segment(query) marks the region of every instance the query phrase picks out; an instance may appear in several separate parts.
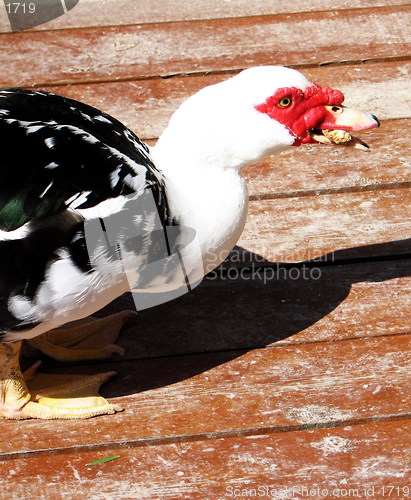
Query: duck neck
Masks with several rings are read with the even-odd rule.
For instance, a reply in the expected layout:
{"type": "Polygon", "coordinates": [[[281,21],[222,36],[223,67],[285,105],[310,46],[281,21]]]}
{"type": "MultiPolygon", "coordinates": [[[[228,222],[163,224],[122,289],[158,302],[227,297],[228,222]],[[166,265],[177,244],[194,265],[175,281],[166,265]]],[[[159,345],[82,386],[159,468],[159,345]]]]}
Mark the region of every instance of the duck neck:
{"type": "Polygon", "coordinates": [[[166,142],[160,140],[151,152],[156,166],[164,173],[167,195],[171,210],[176,217],[180,225],[194,229],[201,251],[205,273],[210,271],[220,264],[235,245],[244,227],[248,204],[248,193],[245,181],[241,174],[241,169],[224,166],[214,156],[191,149],[191,155],[185,150],[181,148],[176,156],[177,147],[168,148],[166,142]]]}

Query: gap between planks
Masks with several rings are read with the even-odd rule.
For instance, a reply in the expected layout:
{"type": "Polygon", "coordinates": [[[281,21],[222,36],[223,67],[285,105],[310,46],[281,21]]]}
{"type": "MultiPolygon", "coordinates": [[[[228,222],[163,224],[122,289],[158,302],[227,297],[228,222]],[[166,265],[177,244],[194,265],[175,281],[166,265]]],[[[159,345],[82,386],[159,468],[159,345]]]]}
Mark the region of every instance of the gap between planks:
{"type": "Polygon", "coordinates": [[[397,189],[405,189],[411,187],[411,181],[404,181],[402,182],[396,182],[380,184],[334,187],[329,188],[311,189],[297,190],[293,191],[271,192],[259,194],[254,194],[249,197],[250,201],[267,200],[272,200],[284,198],[290,198],[310,196],[327,195],[331,194],[352,193],[371,191],[375,191],[397,189]]]}
{"type": "MultiPolygon", "coordinates": [[[[61,87],[68,86],[73,87],[83,85],[92,85],[116,83],[143,82],[149,80],[166,80],[171,79],[207,76],[233,76],[244,70],[254,65],[244,65],[228,69],[214,70],[198,70],[178,72],[173,72],[162,74],[133,75],[128,77],[116,77],[92,79],[86,79],[70,81],[66,80],[58,80],[54,82],[40,82],[23,84],[23,85],[18,84],[11,86],[14,88],[30,88],[34,89],[50,87],[61,87]]],[[[340,60],[341,61],[330,61],[294,64],[279,64],[290,68],[299,70],[356,65],[385,63],[402,62],[407,62],[411,60],[409,56],[389,56],[381,57],[340,60]]],[[[6,88],[4,85],[0,88],[6,88]]]]}
{"type": "MultiPolygon", "coordinates": [[[[134,361],[139,362],[147,362],[157,361],[199,356],[210,355],[233,354],[241,351],[245,354],[250,351],[260,351],[295,347],[297,348],[321,344],[336,344],[346,342],[353,342],[365,340],[380,339],[389,339],[402,336],[411,335],[411,330],[404,330],[396,332],[383,334],[370,334],[358,337],[350,336],[339,338],[315,340],[296,340],[291,343],[287,343],[280,340],[273,344],[264,346],[258,345],[253,346],[251,345],[246,348],[221,348],[216,350],[198,351],[192,351],[185,353],[163,354],[138,357],[131,357],[115,361],[116,366],[134,361]]],[[[104,365],[113,360],[93,360],[92,364],[80,361],[67,363],[57,362],[51,359],[49,364],[45,364],[42,373],[50,372],[51,377],[57,371],[62,372],[66,372],[73,367],[92,366],[100,366],[104,365]]],[[[286,429],[291,428],[305,429],[304,426],[293,425],[289,426],[271,426],[266,429],[286,429]]],[[[370,417],[370,419],[391,418],[392,414],[384,417],[370,417]]],[[[320,425],[326,428],[329,426],[327,422],[320,425]]],[[[359,423],[362,419],[353,419],[359,423]]],[[[211,433],[204,433],[205,436],[211,433]]],[[[401,413],[400,415],[409,415],[401,413]]],[[[0,452],[0,461],[2,456],[0,452]]],[[[313,424],[314,427],[318,424],[313,424]]]]}
{"type": "Polygon", "coordinates": [[[411,420],[411,411],[410,413],[394,414],[389,415],[358,418],[353,418],[349,420],[338,420],[320,423],[259,427],[236,430],[217,431],[208,433],[188,434],[147,438],[137,439],[133,439],[125,441],[112,441],[108,443],[66,446],[61,448],[43,449],[29,451],[5,453],[0,454],[0,462],[3,461],[28,458],[53,453],[53,455],[62,455],[75,452],[102,451],[114,448],[121,449],[130,449],[151,446],[208,441],[215,439],[255,436],[261,436],[270,434],[327,429],[368,424],[382,422],[402,421],[411,420]]]}

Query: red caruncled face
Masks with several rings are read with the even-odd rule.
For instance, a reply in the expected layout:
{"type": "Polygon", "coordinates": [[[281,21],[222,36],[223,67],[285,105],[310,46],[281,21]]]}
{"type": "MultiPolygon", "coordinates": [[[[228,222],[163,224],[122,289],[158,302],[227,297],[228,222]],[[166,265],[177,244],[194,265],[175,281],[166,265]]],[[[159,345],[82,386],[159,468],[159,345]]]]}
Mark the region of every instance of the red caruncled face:
{"type": "Polygon", "coordinates": [[[298,147],[301,143],[312,142],[308,132],[310,129],[319,128],[322,122],[327,118],[328,112],[325,106],[338,106],[344,101],[344,95],[339,91],[325,86],[321,86],[314,83],[304,91],[296,87],[284,88],[279,89],[263,103],[255,106],[257,110],[268,115],[271,118],[276,120],[286,126],[290,132],[296,139],[293,145],[298,147]]]}

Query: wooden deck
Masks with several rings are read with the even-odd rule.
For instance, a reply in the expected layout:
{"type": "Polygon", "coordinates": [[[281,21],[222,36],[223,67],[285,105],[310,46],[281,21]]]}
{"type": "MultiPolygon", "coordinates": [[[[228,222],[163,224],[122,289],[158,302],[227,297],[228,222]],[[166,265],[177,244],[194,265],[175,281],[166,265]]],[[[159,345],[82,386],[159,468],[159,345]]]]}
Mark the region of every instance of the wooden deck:
{"type": "MultiPolygon", "coordinates": [[[[125,407],[124,413],[82,421],[0,421],[0,499],[219,499],[240,497],[277,498],[411,498],[411,269],[410,82],[411,10],[406,0],[301,1],[261,0],[222,1],[81,0],[78,6],[61,18],[25,32],[11,34],[3,4],[0,8],[0,86],[38,86],[87,102],[116,116],[150,143],[158,137],[176,106],[199,88],[221,80],[243,68],[263,64],[282,64],[299,68],[316,82],[337,87],[346,94],[346,103],[374,113],[382,120],[382,128],[360,134],[373,148],[367,153],[342,147],[306,146],[266,160],[247,170],[251,198],[249,219],[243,236],[227,262],[188,296],[143,312],[124,329],[119,343],[127,349],[125,358],[105,363],[71,366],[45,365],[50,372],[94,373],[114,368],[120,375],[105,386],[104,395],[125,407]],[[116,454],[118,459],[92,467],[85,464],[116,454]]],[[[130,296],[123,296],[104,312],[134,307],[130,296]]]]}

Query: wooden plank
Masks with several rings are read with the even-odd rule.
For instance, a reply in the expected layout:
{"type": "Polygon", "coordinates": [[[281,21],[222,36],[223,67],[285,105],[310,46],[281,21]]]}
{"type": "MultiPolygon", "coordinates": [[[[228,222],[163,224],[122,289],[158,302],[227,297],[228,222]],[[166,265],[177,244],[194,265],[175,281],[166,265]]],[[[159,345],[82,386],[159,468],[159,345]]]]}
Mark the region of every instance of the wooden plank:
{"type": "Polygon", "coordinates": [[[21,86],[77,82],[108,81],[192,72],[223,71],[264,64],[313,65],[335,62],[370,59],[408,56],[410,47],[408,33],[411,9],[407,6],[310,13],[206,21],[150,24],[145,25],[38,32],[27,32],[2,35],[2,69],[0,86],[21,86]]]}
{"type": "MultiPolygon", "coordinates": [[[[270,345],[331,341],[372,336],[396,335],[411,332],[411,314],[409,307],[411,296],[410,263],[405,260],[396,262],[383,262],[327,267],[295,267],[260,270],[256,267],[218,271],[209,275],[199,287],[178,299],[153,308],[140,311],[137,318],[126,325],[119,341],[126,351],[125,359],[134,359],[262,347],[270,345]]],[[[128,294],[108,306],[100,315],[127,309],[138,310],[138,303],[128,294]]],[[[243,254],[238,247],[237,255],[240,260],[243,254]]]]}
{"type": "MultiPolygon", "coordinates": [[[[212,273],[193,291],[179,298],[142,311],[139,300],[134,301],[131,294],[124,295],[105,308],[97,315],[102,316],[123,310],[139,310],[139,317],[126,323],[118,342],[127,351],[123,360],[141,359],[232,350],[259,348],[284,344],[297,344],[340,340],[373,336],[396,335],[411,332],[411,313],[409,307],[411,296],[410,263],[406,259],[398,261],[366,263],[325,267],[294,266],[289,268],[277,267],[262,270],[255,266],[225,269],[212,273]]],[[[43,366],[59,368],[63,365],[46,358],[43,366]]],[[[241,261],[244,257],[239,247],[231,256],[241,261]]],[[[34,360],[24,359],[24,367],[30,366],[34,360]]]]}
{"type": "MultiPolygon", "coordinates": [[[[234,2],[222,2],[218,0],[209,0],[205,3],[199,0],[194,0],[189,3],[183,3],[178,0],[164,0],[160,3],[149,0],[140,0],[136,6],[136,0],[106,0],[102,2],[98,0],[82,0],[79,4],[65,15],[33,29],[38,30],[44,30],[99,26],[124,25],[187,20],[198,20],[289,13],[330,10],[336,7],[325,0],[314,0],[308,3],[304,0],[296,0],[292,3],[286,3],[281,0],[256,0],[251,3],[246,0],[238,0],[234,2]]],[[[347,9],[401,5],[406,5],[408,0],[392,0],[388,1],[378,0],[341,0],[338,4],[338,9],[347,9]]],[[[4,5],[0,5],[0,32],[7,32],[11,31],[4,5]]]]}
{"type": "MultiPolygon", "coordinates": [[[[271,430],[277,432],[314,426],[350,425],[360,420],[409,415],[411,375],[409,369],[411,349],[411,335],[392,336],[288,346],[248,351],[231,351],[190,356],[178,356],[111,364],[119,374],[118,380],[107,383],[104,393],[114,402],[126,406],[125,412],[83,421],[0,421],[0,428],[3,438],[0,443],[0,452],[7,455],[29,451],[61,449],[122,443],[151,444],[187,437],[208,437],[217,434],[271,430]]],[[[76,372],[95,372],[96,366],[78,366],[76,372]]]]}
{"type": "Polygon", "coordinates": [[[328,260],[332,257],[335,261],[358,257],[372,257],[397,253],[409,253],[409,245],[411,233],[409,221],[409,209],[411,202],[411,190],[407,189],[330,194],[261,200],[251,202],[246,227],[237,245],[250,251],[271,262],[297,262],[319,258],[328,255],[328,260]]]}
{"type": "Polygon", "coordinates": [[[409,498],[409,455],[411,451],[410,420],[388,421],[336,428],[292,432],[173,443],[158,446],[113,448],[101,451],[95,450],[57,454],[45,453],[2,462],[2,494],[10,500],[25,498],[65,498],[70,490],[70,498],[131,498],[162,500],[166,498],[209,499],[238,498],[242,491],[242,498],[258,497],[267,498],[306,498],[305,492],[321,492],[316,498],[342,497],[347,498],[409,498]],[[99,466],[87,466],[86,464],[109,455],[120,455],[119,459],[99,466]]]}
{"type": "MultiPolygon", "coordinates": [[[[123,122],[143,139],[158,138],[166,126],[172,114],[184,100],[204,87],[225,80],[227,75],[199,75],[187,77],[177,77],[166,79],[137,80],[128,82],[117,82],[60,86],[42,86],[43,89],[82,101],[103,110],[123,122]]],[[[340,89],[346,95],[346,105],[372,112],[382,120],[405,118],[411,118],[411,105],[408,98],[409,74],[411,70],[411,62],[393,61],[381,63],[355,64],[300,69],[308,78],[318,83],[340,89]],[[392,99],[387,99],[387,95],[395,95],[401,105],[393,104],[392,99]]]]}
{"type": "Polygon", "coordinates": [[[354,148],[311,145],[292,149],[279,155],[269,157],[243,171],[248,183],[250,197],[264,196],[264,197],[296,194],[306,192],[332,192],[356,190],[388,187],[411,186],[410,168],[411,164],[411,151],[408,138],[411,133],[411,119],[391,120],[383,122],[381,128],[356,134],[370,145],[370,151],[360,151],[354,148]]]}

